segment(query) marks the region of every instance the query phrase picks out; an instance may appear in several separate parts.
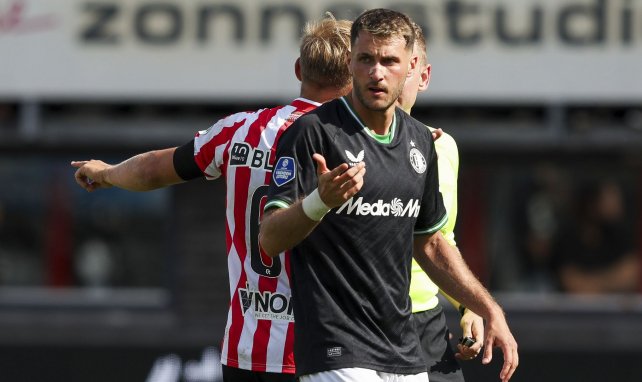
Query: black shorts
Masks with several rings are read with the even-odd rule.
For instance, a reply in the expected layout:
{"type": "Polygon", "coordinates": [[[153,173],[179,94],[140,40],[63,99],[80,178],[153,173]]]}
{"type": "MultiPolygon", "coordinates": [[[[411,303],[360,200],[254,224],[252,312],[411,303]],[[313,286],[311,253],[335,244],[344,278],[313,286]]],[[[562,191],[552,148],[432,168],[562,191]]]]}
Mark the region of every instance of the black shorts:
{"type": "Polygon", "coordinates": [[[446,324],[446,319],[441,307],[439,305],[433,309],[421,312],[413,313],[413,320],[420,338],[422,349],[427,362],[427,366],[430,382],[464,382],[464,377],[459,362],[455,357],[455,353],[450,342],[450,333],[446,324]]]}
{"type": "Polygon", "coordinates": [[[227,365],[222,365],[223,382],[296,382],[295,374],[266,372],[258,372],[226,366],[227,365]]]}

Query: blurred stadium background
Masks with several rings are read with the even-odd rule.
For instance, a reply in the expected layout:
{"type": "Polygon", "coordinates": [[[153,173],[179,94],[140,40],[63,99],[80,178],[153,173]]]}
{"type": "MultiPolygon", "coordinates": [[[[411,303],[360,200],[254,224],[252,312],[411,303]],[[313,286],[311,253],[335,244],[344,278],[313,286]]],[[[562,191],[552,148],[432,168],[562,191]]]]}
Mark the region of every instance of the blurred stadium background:
{"type": "MultiPolygon", "coordinates": [[[[228,299],[223,217],[224,185],[219,182],[194,182],[150,193],[132,193],[109,189],[89,195],[75,185],[70,160],[97,158],[113,163],[150,149],[180,145],[224,115],[237,111],[279,104],[297,96],[298,84],[292,71],[302,24],[330,10],[339,18],[352,18],[364,9],[383,6],[407,12],[425,28],[434,75],[429,91],[419,97],[414,116],[455,136],[461,152],[457,241],[467,262],[504,307],[520,346],[521,362],[515,381],[642,381],[642,247],[642,0],[409,0],[405,1],[203,0],[0,0],[0,381],[216,381],[217,348],[224,329],[228,299]]],[[[467,381],[496,381],[502,356],[498,352],[492,365],[464,364],[467,381]]],[[[457,328],[456,312],[448,310],[451,327],[457,328]]]]}

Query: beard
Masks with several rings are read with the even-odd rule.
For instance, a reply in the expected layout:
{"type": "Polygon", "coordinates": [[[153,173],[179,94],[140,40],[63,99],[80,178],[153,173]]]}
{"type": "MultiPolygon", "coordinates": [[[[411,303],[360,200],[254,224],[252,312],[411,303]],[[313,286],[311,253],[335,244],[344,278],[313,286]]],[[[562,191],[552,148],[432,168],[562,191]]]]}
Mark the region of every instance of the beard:
{"type": "Polygon", "coordinates": [[[363,87],[354,87],[354,92],[356,97],[362,105],[366,108],[373,111],[384,111],[389,109],[391,105],[395,104],[396,100],[398,99],[402,92],[404,87],[404,83],[401,83],[399,87],[391,90],[390,88],[386,89],[387,90],[386,94],[389,98],[375,100],[366,98],[367,91],[367,86],[365,87],[366,91],[363,91],[363,87]]]}

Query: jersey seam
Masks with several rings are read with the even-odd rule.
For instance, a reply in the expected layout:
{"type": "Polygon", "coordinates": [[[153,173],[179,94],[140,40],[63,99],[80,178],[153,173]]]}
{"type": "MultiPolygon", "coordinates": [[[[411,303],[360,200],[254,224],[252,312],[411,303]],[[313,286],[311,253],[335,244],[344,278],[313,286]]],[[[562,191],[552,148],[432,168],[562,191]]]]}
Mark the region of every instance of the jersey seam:
{"type": "Polygon", "coordinates": [[[282,199],[274,199],[267,202],[264,208],[264,211],[267,211],[268,209],[275,208],[287,208],[292,204],[287,201],[282,199]]]}
{"type": "Polygon", "coordinates": [[[446,223],[448,220],[448,214],[444,213],[443,217],[434,225],[433,226],[426,229],[415,230],[414,233],[415,235],[430,234],[434,233],[441,229],[446,223]]]}

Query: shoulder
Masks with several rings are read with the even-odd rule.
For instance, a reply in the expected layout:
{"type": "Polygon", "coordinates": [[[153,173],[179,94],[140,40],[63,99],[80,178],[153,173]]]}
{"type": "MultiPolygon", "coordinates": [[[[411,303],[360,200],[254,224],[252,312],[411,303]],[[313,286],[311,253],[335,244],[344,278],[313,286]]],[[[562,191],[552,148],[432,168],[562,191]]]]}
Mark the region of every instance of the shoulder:
{"type": "Polygon", "coordinates": [[[397,119],[400,121],[410,126],[423,126],[425,130],[425,125],[420,121],[416,119],[412,116],[407,113],[399,107],[396,107],[396,111],[395,111],[397,119]]]}
{"type": "Polygon", "coordinates": [[[308,140],[312,137],[318,137],[324,133],[321,120],[320,113],[323,113],[323,110],[319,110],[325,105],[322,105],[317,108],[308,112],[296,116],[296,118],[288,128],[283,133],[281,140],[287,140],[289,145],[302,140],[308,140]]]}
{"type": "Polygon", "coordinates": [[[432,135],[430,131],[425,124],[411,116],[399,108],[397,108],[397,114],[398,122],[399,126],[403,128],[407,132],[404,134],[410,134],[415,139],[422,139],[429,143],[429,141],[432,141],[432,135]]]}
{"type": "Polygon", "coordinates": [[[313,110],[300,116],[293,124],[293,128],[299,129],[303,129],[309,134],[325,135],[335,128],[340,124],[340,120],[338,116],[338,109],[342,107],[338,100],[334,100],[325,103],[313,110]]]}
{"type": "Polygon", "coordinates": [[[423,134],[424,132],[428,135],[430,135],[430,131],[424,123],[416,119],[398,107],[397,107],[396,111],[396,115],[398,119],[399,123],[405,124],[407,126],[412,129],[415,129],[423,134]]]}
{"type": "Polygon", "coordinates": [[[237,129],[243,126],[252,125],[254,122],[262,120],[262,116],[274,113],[272,112],[278,108],[263,108],[256,110],[239,112],[225,116],[212,124],[209,128],[199,131],[196,138],[205,136],[212,137],[221,134],[228,134],[237,129]]]}
{"type": "Polygon", "coordinates": [[[271,118],[278,114],[283,115],[283,114],[287,115],[286,119],[296,118],[300,115],[317,107],[318,104],[302,99],[297,99],[288,104],[262,108],[249,111],[243,111],[228,115],[217,121],[212,127],[217,126],[232,126],[244,122],[248,123],[267,118],[271,118]]]}
{"type": "Polygon", "coordinates": [[[331,116],[336,115],[338,109],[343,107],[341,99],[335,99],[322,104],[318,107],[309,113],[308,114],[317,118],[321,119],[321,118],[325,119],[331,116]]]}
{"type": "Polygon", "coordinates": [[[247,124],[259,121],[262,125],[272,120],[276,123],[280,124],[284,120],[292,120],[314,108],[314,106],[309,105],[299,101],[300,100],[296,100],[290,104],[281,105],[257,109],[256,110],[239,112],[227,116],[217,122],[227,125],[233,124],[237,125],[244,122],[247,124]]]}

